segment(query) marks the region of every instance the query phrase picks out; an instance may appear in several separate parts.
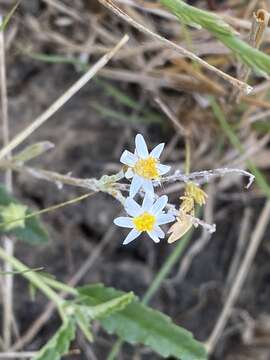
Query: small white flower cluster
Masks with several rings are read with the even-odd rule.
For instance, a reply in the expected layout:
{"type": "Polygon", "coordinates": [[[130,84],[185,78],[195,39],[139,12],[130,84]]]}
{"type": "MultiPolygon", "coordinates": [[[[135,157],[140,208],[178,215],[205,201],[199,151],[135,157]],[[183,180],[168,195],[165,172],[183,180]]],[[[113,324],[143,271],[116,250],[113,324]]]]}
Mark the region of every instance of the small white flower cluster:
{"type": "Polygon", "coordinates": [[[119,160],[127,167],[125,171],[125,177],[131,181],[129,196],[125,202],[125,209],[129,217],[119,217],[114,220],[114,223],[119,226],[132,229],[123,242],[124,246],[137,238],[142,232],[146,232],[156,244],[166,236],[159,226],[164,224],[169,223],[175,220],[175,216],[164,211],[168,201],[168,197],[164,195],[158,198],[154,202],[154,186],[159,183],[162,176],[170,170],[170,166],[160,164],[159,158],[164,148],[164,143],[159,144],[149,153],[146,143],[142,135],[138,134],[135,139],[135,153],[125,150],[119,160]],[[141,206],[132,198],[142,189],[144,192],[144,198],[141,206]]]}

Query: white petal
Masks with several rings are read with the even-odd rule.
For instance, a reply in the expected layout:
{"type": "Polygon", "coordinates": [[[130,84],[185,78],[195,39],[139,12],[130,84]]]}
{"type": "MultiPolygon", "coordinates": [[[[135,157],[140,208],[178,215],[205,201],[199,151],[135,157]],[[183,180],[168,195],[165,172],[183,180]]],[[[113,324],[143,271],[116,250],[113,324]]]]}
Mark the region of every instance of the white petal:
{"type": "Polygon", "coordinates": [[[141,134],[137,134],[139,135],[136,135],[135,140],[136,149],[138,156],[144,159],[148,157],[149,156],[149,152],[148,151],[147,146],[143,137],[141,134]]]}
{"type": "Polygon", "coordinates": [[[113,221],[115,225],[122,227],[129,228],[133,228],[134,226],[132,219],[128,217],[119,217],[115,219],[113,220],[115,221],[113,221]]]}
{"type": "Polygon", "coordinates": [[[148,195],[148,193],[146,193],[144,197],[142,205],[142,209],[145,211],[149,211],[153,205],[153,197],[148,195]]]}
{"type": "Polygon", "coordinates": [[[142,212],[142,208],[135,202],[133,198],[129,197],[128,197],[125,202],[125,209],[127,213],[131,216],[135,216],[133,217],[139,216],[142,212]]]}
{"type": "Polygon", "coordinates": [[[165,144],[166,143],[162,143],[158,145],[151,151],[150,156],[155,157],[153,158],[159,159],[160,156],[162,151],[163,151],[165,144]]]}
{"type": "Polygon", "coordinates": [[[134,197],[141,187],[143,183],[144,179],[137,175],[134,175],[134,176],[131,183],[130,188],[129,195],[130,197],[134,197]]]}
{"type": "Polygon", "coordinates": [[[147,231],[148,234],[155,243],[159,243],[160,241],[160,240],[156,232],[155,231],[155,230],[151,231],[147,231]]]}
{"type": "Polygon", "coordinates": [[[145,180],[144,178],[142,185],[143,188],[145,192],[146,193],[151,197],[153,198],[154,196],[154,190],[153,185],[151,180],[145,180]]]}
{"type": "Polygon", "coordinates": [[[120,158],[120,162],[126,165],[130,166],[134,166],[138,159],[137,156],[130,152],[126,150],[122,153],[122,154],[120,158]]]}
{"type": "Polygon", "coordinates": [[[160,197],[159,197],[154,204],[151,210],[151,212],[153,215],[157,215],[158,214],[163,210],[166,205],[168,201],[168,196],[164,195],[160,197]]]}
{"type": "Polygon", "coordinates": [[[142,233],[138,231],[134,229],[130,231],[130,232],[125,239],[123,243],[123,245],[126,245],[138,237],[138,236],[142,233]]]}
{"type": "Polygon", "coordinates": [[[163,239],[165,237],[165,233],[163,231],[160,227],[156,225],[154,228],[154,230],[156,233],[158,237],[163,239]]]}
{"type": "Polygon", "coordinates": [[[160,225],[164,224],[169,223],[175,220],[175,216],[171,214],[161,214],[157,216],[156,224],[159,225],[160,225]]]}
{"type": "Polygon", "coordinates": [[[159,164],[158,167],[158,168],[160,175],[163,175],[169,172],[171,168],[171,166],[159,164]]]}
{"type": "Polygon", "coordinates": [[[131,168],[128,168],[125,174],[125,176],[127,179],[131,179],[134,175],[134,174],[131,168]]]}

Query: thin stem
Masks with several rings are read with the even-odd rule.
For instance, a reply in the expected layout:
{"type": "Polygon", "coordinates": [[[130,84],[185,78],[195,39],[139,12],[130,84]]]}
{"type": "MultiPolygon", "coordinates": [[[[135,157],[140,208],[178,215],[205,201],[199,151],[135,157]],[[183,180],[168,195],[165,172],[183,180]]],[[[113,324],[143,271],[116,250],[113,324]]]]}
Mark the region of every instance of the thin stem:
{"type": "Polygon", "coordinates": [[[62,305],[63,307],[64,300],[44,282],[42,278],[36,273],[32,271],[28,271],[32,269],[30,269],[25,265],[13,256],[8,255],[6,252],[1,246],[0,248],[0,258],[9,263],[12,267],[21,272],[22,276],[24,277],[30,282],[34,285],[40,290],[51,300],[56,304],[58,308],[61,315],[63,316],[62,305]]]}
{"type": "Polygon", "coordinates": [[[57,290],[64,291],[62,292],[68,293],[75,296],[79,294],[77,290],[74,288],[61,282],[54,279],[45,275],[41,274],[38,275],[42,277],[42,280],[53,288],[57,290]]]}
{"type": "Polygon", "coordinates": [[[97,72],[105,66],[108,62],[117,52],[129,39],[128,35],[124,35],[122,39],[118,42],[114,48],[106,54],[97,62],[76,82],[61,96],[43,113],[26,128],[15,137],[11,141],[7,146],[0,150],[0,159],[4,158],[7,154],[21,143],[43,124],[53,115],[69,100],[91,79],[95,76],[97,72]]]}
{"type": "Polygon", "coordinates": [[[166,260],[159,272],[157,274],[143,298],[142,301],[144,304],[148,304],[149,302],[158,290],[160,287],[165,278],[167,277],[171,270],[186,248],[191,240],[194,229],[192,228],[189,232],[178,241],[178,243],[175,248],[166,260]]]}
{"type": "Polygon", "coordinates": [[[255,228],[251,236],[251,239],[244,257],[240,267],[236,275],[227,299],[221,313],[215,326],[210,336],[205,345],[207,350],[209,354],[213,352],[217,344],[231,314],[234,306],[240,293],[246,279],[251,266],[260,244],[262,240],[265,233],[266,228],[269,222],[270,216],[270,200],[267,200],[261,213],[255,228]]]}
{"type": "MultiPolygon", "coordinates": [[[[192,237],[194,229],[192,228],[188,233],[184,235],[178,243],[175,248],[166,260],[162,267],[154,279],[144,296],[142,300],[142,304],[148,304],[149,302],[158,290],[166,277],[167,277],[172,268],[180,257],[188,245],[192,237]]],[[[121,349],[124,340],[118,339],[115,343],[107,357],[107,360],[114,360],[118,354],[121,349]]]]}
{"type": "MultiPolygon", "coordinates": [[[[3,136],[3,142],[4,148],[9,142],[10,137],[9,132],[8,104],[7,91],[6,70],[5,55],[5,42],[4,35],[3,31],[0,31],[0,64],[1,96],[1,108],[3,136]]],[[[3,335],[5,348],[8,349],[11,343],[11,330],[13,314],[13,276],[4,279],[3,286],[3,335]]],[[[14,245],[13,240],[6,236],[3,236],[3,241],[4,247],[7,253],[12,256],[14,252],[14,245]]],[[[8,191],[12,192],[12,172],[9,168],[5,172],[5,185],[8,191]]],[[[12,272],[12,268],[9,263],[4,263],[4,271],[8,272],[12,272]]],[[[6,159],[9,159],[11,156],[11,152],[6,153],[6,159]]],[[[1,27],[3,24],[3,19],[1,15],[0,16],[1,27]]]]}
{"type": "Polygon", "coordinates": [[[190,142],[189,138],[187,136],[185,139],[185,173],[187,176],[190,172],[191,155],[190,142]]]}
{"type": "Polygon", "coordinates": [[[54,205],[36,212],[32,213],[20,218],[17,218],[7,222],[0,222],[0,229],[7,226],[8,225],[16,222],[21,220],[25,220],[45,213],[53,211],[66,206],[69,205],[70,205],[83,200],[95,194],[96,193],[92,192],[80,196],[62,203],[54,205]]]}

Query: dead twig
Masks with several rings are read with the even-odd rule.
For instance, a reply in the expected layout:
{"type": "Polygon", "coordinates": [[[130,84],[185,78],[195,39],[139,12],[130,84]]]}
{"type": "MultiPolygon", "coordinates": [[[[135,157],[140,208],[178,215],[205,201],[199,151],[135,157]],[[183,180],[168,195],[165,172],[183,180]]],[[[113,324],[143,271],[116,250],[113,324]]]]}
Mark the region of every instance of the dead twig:
{"type": "Polygon", "coordinates": [[[233,309],[234,304],[235,304],[243,286],[249,271],[251,265],[253,261],[264,234],[269,221],[270,215],[270,199],[265,204],[265,205],[259,217],[258,221],[254,230],[251,236],[251,239],[247,250],[243,260],[236,276],[225,303],[221,313],[217,321],[213,330],[205,344],[207,350],[210,355],[213,352],[220,338],[230,316],[233,309]]]}

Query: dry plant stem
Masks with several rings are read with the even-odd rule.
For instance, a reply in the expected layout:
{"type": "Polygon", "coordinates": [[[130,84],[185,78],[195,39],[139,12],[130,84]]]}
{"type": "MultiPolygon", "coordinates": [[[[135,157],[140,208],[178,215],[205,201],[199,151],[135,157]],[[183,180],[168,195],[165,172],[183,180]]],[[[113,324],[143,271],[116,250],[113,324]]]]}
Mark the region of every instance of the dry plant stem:
{"type": "Polygon", "coordinates": [[[107,63],[116,53],[124,44],[126,44],[129,38],[126,34],[114,48],[106,54],[94,65],[90,69],[71,87],[60,97],[43,113],[37,118],[24,130],[20,133],[6,146],[0,151],[0,159],[2,159],[16,147],[21,143],[28,137],[44,123],[54,114],[72,97],[91,79],[95,76],[98,71],[104,67],[107,63]]]}
{"type": "Polygon", "coordinates": [[[256,225],[254,232],[252,233],[250,242],[245,255],[235,279],[224,306],[215,326],[205,345],[208,352],[210,354],[213,352],[221,336],[224,329],[233,309],[233,307],[240,293],[249,270],[252,263],[256,254],[258,248],[261,242],[270,218],[270,200],[267,200],[256,225]]]}
{"type": "Polygon", "coordinates": [[[8,162],[0,162],[0,168],[11,168],[12,170],[28,174],[38,179],[46,180],[55,184],[61,189],[65,185],[69,185],[84,188],[91,191],[96,192],[102,191],[110,195],[123,204],[125,200],[121,192],[114,187],[115,183],[124,178],[124,173],[122,170],[114,175],[103,175],[100,179],[90,178],[88,179],[76,178],[69,175],[64,175],[54,172],[41,169],[34,168],[23,166],[18,165],[12,161],[8,162]]]}
{"type": "Polygon", "coordinates": [[[154,99],[154,100],[158,105],[160,108],[168,118],[173,124],[178,131],[180,135],[184,136],[188,136],[189,135],[187,130],[182,126],[177,117],[162,99],[158,96],[157,95],[154,99]]]}
{"type": "MultiPolygon", "coordinates": [[[[260,45],[262,42],[264,34],[268,26],[269,18],[269,13],[262,9],[260,9],[255,13],[253,14],[252,25],[250,30],[250,34],[249,43],[251,46],[258,49],[260,45]]],[[[238,71],[239,75],[238,78],[239,78],[245,82],[247,82],[250,74],[251,72],[250,68],[245,65],[241,64],[239,67],[238,71]]],[[[241,92],[237,92],[235,89],[232,96],[236,98],[236,102],[240,102],[239,101],[241,97],[241,92]]]]}
{"type": "Polygon", "coordinates": [[[239,175],[246,176],[250,179],[246,187],[247,188],[249,188],[253,182],[255,178],[255,176],[248,172],[244,170],[232,168],[217,168],[219,169],[207,170],[199,171],[191,173],[187,175],[186,175],[182,173],[178,170],[172,175],[165,177],[162,178],[162,182],[170,182],[181,181],[185,182],[192,181],[196,181],[200,184],[207,183],[209,182],[210,178],[221,177],[227,174],[238,173],[239,175]]]}
{"type": "MultiPolygon", "coordinates": [[[[0,70],[1,92],[1,108],[2,122],[3,144],[5,148],[9,142],[9,126],[8,111],[7,88],[6,77],[5,54],[5,46],[4,35],[3,31],[0,31],[0,70]]],[[[8,349],[11,343],[11,331],[13,315],[13,276],[9,276],[4,279],[3,284],[3,337],[4,345],[5,349],[8,349]]],[[[7,253],[12,256],[14,252],[14,245],[12,239],[6,236],[3,236],[4,247],[7,253]]],[[[5,173],[5,185],[8,191],[12,192],[12,173],[10,169],[7,169],[5,173]]],[[[8,272],[12,271],[12,266],[8,263],[4,263],[4,271],[8,272]]],[[[12,153],[8,152],[6,158],[9,159],[12,153]]],[[[0,14],[0,19],[1,25],[3,20],[0,14]]]]}
{"type": "Polygon", "coordinates": [[[32,358],[38,353],[36,352],[2,352],[4,353],[0,353],[0,359],[19,359],[32,358]]]}
{"type": "Polygon", "coordinates": [[[118,16],[127,22],[140,31],[154,38],[163,43],[168,47],[175,50],[182,55],[187,57],[211,71],[214,72],[235,87],[242,91],[248,93],[251,91],[251,87],[247,84],[223,72],[217,68],[211,65],[194,54],[171,41],[165,38],[145,27],[136,21],[128,15],[112,1],[110,0],[97,0],[111,10],[118,16]]]}

